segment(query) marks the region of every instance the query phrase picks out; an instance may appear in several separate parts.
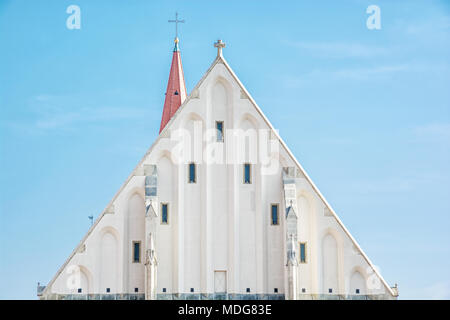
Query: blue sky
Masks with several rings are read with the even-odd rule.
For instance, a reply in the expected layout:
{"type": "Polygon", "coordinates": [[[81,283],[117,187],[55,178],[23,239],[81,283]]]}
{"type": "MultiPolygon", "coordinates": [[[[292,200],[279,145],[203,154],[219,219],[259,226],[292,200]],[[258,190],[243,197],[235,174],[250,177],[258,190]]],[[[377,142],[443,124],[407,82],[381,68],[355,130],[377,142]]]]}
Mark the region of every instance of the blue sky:
{"type": "Polygon", "coordinates": [[[158,135],[173,45],[174,25],[167,23],[177,9],[186,21],[180,28],[182,58],[188,92],[194,87],[215,57],[214,41],[220,37],[227,43],[224,54],[228,62],[361,246],[391,285],[398,282],[401,298],[450,299],[450,57],[450,4],[446,1],[274,1],[104,1],[0,0],[0,284],[0,299],[35,299],[36,282],[47,283],[90,227],[89,215],[98,216],[158,135]],[[67,8],[71,3],[81,7],[81,30],[66,29],[67,8]],[[381,30],[368,30],[366,8],[373,3],[381,8],[381,30]]]}

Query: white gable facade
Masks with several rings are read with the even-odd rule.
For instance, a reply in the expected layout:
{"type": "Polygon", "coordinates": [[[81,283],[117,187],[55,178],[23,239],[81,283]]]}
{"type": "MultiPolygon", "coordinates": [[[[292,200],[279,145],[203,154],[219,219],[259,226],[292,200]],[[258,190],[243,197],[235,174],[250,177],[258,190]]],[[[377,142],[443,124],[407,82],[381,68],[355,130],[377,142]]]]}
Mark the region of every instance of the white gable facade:
{"type": "Polygon", "coordinates": [[[164,128],[157,139],[79,244],[48,285],[39,292],[40,299],[329,299],[396,299],[398,291],[387,284],[329,205],[228,65],[219,48],[217,58],[164,128]],[[222,123],[223,131],[218,130],[218,123],[222,123]]]}

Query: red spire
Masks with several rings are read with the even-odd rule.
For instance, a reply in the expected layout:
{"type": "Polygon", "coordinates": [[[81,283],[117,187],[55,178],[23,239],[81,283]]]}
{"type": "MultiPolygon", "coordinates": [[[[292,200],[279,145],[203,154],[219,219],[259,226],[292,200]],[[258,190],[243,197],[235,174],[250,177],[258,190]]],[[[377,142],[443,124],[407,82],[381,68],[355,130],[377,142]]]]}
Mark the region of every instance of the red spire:
{"type": "Polygon", "coordinates": [[[180,53],[178,45],[179,40],[176,37],[175,42],[175,47],[173,53],[172,62],[169,77],[163,111],[160,128],[160,132],[161,132],[174,114],[185,100],[187,95],[186,90],[183,71],[182,66],[180,53]]]}

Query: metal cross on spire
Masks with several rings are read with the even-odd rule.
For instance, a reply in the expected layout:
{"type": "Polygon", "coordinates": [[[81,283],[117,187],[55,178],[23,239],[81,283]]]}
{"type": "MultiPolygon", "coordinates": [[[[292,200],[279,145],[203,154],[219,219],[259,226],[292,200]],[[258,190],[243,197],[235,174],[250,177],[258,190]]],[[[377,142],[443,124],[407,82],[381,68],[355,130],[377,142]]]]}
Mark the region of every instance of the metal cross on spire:
{"type": "Polygon", "coordinates": [[[178,23],[183,23],[185,22],[184,18],[183,20],[179,20],[178,17],[178,12],[176,12],[175,16],[175,20],[168,20],[169,23],[175,23],[176,37],[174,38],[178,39],[178,23]]]}

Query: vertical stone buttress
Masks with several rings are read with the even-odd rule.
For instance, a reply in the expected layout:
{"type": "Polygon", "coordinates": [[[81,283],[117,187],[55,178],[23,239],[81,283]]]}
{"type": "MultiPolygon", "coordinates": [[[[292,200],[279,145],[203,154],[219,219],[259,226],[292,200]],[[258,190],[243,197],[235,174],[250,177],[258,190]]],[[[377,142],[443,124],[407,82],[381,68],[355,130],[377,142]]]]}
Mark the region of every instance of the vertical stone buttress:
{"type": "Polygon", "coordinates": [[[296,177],[296,168],[292,167],[283,168],[283,179],[285,206],[285,227],[284,246],[286,254],[285,285],[285,291],[286,299],[291,300],[296,300],[298,292],[298,283],[297,279],[298,273],[298,262],[296,254],[298,210],[297,203],[297,194],[295,181],[296,177]]]}
{"type": "Polygon", "coordinates": [[[157,280],[157,263],[155,239],[156,239],[156,230],[159,219],[158,209],[159,207],[157,193],[157,165],[144,165],[145,183],[145,204],[146,208],[145,223],[145,267],[145,300],[156,300],[157,280]]]}

